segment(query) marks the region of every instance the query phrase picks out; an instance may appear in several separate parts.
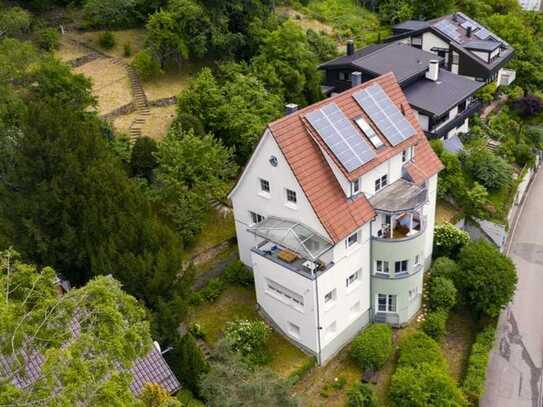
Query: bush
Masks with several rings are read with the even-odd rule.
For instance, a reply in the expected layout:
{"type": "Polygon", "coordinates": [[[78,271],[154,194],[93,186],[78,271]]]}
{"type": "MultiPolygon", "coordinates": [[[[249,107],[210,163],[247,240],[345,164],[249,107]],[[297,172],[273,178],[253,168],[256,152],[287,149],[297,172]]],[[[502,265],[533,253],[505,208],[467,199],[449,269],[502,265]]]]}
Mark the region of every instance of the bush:
{"type": "Polygon", "coordinates": [[[199,381],[201,376],[209,371],[209,366],[204,357],[193,336],[189,333],[181,337],[176,338],[171,351],[166,353],[165,357],[177,376],[182,382],[184,387],[190,389],[194,394],[199,395],[200,391],[199,381]]]}
{"type": "Polygon", "coordinates": [[[447,310],[440,309],[435,311],[428,313],[422,327],[423,330],[427,335],[436,340],[439,340],[446,332],[446,323],[448,316],[447,310]]]}
{"type": "Polygon", "coordinates": [[[57,29],[53,28],[46,28],[39,31],[36,36],[36,43],[38,47],[44,50],[48,51],[52,51],[59,48],[60,40],[60,35],[57,29]]]}
{"type": "Polygon", "coordinates": [[[355,383],[349,390],[347,394],[348,398],[347,407],[377,407],[377,400],[373,391],[367,384],[361,383],[355,383]]]}
{"type": "Polygon", "coordinates": [[[423,332],[419,331],[409,336],[402,341],[399,348],[400,356],[398,360],[398,367],[416,367],[422,364],[434,365],[446,370],[447,363],[441,352],[439,345],[436,341],[423,332]]]}
{"type": "Polygon", "coordinates": [[[531,147],[527,144],[515,144],[512,148],[512,152],[516,163],[521,167],[527,166],[533,166],[535,159],[535,155],[531,147]]]}
{"type": "Polygon", "coordinates": [[[487,365],[488,365],[489,353],[491,351],[495,338],[496,327],[494,324],[484,329],[477,337],[472,347],[465,378],[462,387],[467,397],[473,405],[478,405],[480,397],[484,391],[487,365]]]}
{"type": "Polygon", "coordinates": [[[511,301],[517,282],[517,276],[515,266],[508,257],[499,252],[497,248],[487,241],[470,241],[462,250],[459,257],[459,270],[454,281],[456,286],[464,300],[477,318],[483,315],[491,317],[497,317],[502,309],[511,301]]]}
{"type": "Polygon", "coordinates": [[[184,134],[192,130],[196,136],[201,136],[205,135],[205,130],[203,125],[201,121],[195,116],[191,114],[187,113],[179,113],[171,127],[169,132],[177,135],[184,134]]]}
{"type": "Polygon", "coordinates": [[[208,281],[206,286],[201,290],[200,289],[199,293],[204,300],[211,302],[213,302],[221,295],[225,288],[225,282],[220,278],[213,278],[208,281]]]}
{"type": "Polygon", "coordinates": [[[521,116],[526,117],[532,116],[540,113],[543,109],[543,101],[539,97],[532,95],[528,95],[521,98],[513,103],[513,107],[518,111],[521,116]]]}
{"type": "Polygon", "coordinates": [[[495,82],[492,82],[478,90],[475,96],[483,101],[484,103],[488,103],[492,102],[495,96],[497,90],[497,86],[495,82]]]}
{"type": "Polygon", "coordinates": [[[459,407],[467,405],[462,393],[448,374],[447,371],[434,364],[423,363],[416,366],[402,366],[398,368],[392,377],[390,391],[390,396],[391,404],[397,406],[409,407],[430,406],[438,406],[459,407]]]}
{"type": "Polygon", "coordinates": [[[429,305],[432,310],[442,309],[448,311],[457,303],[457,290],[454,285],[453,281],[445,277],[433,276],[429,284],[429,288],[428,292],[429,298],[429,305]]]}
{"type": "Polygon", "coordinates": [[[247,361],[253,364],[262,364],[266,362],[268,357],[266,346],[271,332],[270,327],[265,322],[258,320],[251,321],[247,320],[237,320],[228,323],[224,334],[226,342],[232,351],[240,353],[247,361]]]}
{"type": "Polygon", "coordinates": [[[32,14],[25,10],[19,7],[0,7],[0,31],[9,37],[21,37],[30,31],[32,20],[32,14]]]}
{"type": "Polygon", "coordinates": [[[132,68],[135,69],[139,76],[142,81],[147,81],[160,75],[162,71],[159,61],[155,58],[151,51],[144,49],[136,54],[131,64],[132,68]]]}
{"type": "Polygon", "coordinates": [[[191,391],[190,390],[186,388],[182,388],[176,395],[176,399],[180,402],[181,402],[182,407],[205,407],[205,404],[199,400],[195,398],[191,391]]]}
{"type": "Polygon", "coordinates": [[[455,281],[455,275],[457,274],[459,267],[455,261],[447,257],[438,257],[433,263],[430,270],[430,274],[433,279],[439,277],[445,278],[455,281]]]}
{"type": "Polygon", "coordinates": [[[506,186],[512,183],[513,168],[502,158],[497,156],[485,148],[479,148],[470,151],[463,156],[463,163],[465,168],[471,176],[489,190],[493,191],[497,191],[506,186]]]}
{"type": "Polygon", "coordinates": [[[128,41],[124,43],[123,48],[123,53],[124,57],[130,57],[132,54],[132,47],[130,41],[128,41]]]}
{"type": "Polygon", "coordinates": [[[462,248],[470,239],[468,233],[447,222],[435,225],[434,236],[434,254],[435,258],[444,256],[452,258],[456,258],[459,252],[462,248]]]}
{"type": "Polygon", "coordinates": [[[99,37],[98,42],[101,47],[108,50],[114,48],[115,44],[116,44],[116,40],[112,32],[110,31],[106,31],[99,35],[99,37]]]}
{"type": "Polygon", "coordinates": [[[157,165],[157,161],[155,154],[158,149],[156,142],[152,139],[148,137],[140,137],[135,141],[131,154],[130,163],[131,175],[144,178],[149,182],[152,182],[153,178],[153,171],[157,165]]]}
{"type": "Polygon", "coordinates": [[[238,284],[244,286],[250,286],[254,284],[254,279],[253,274],[241,261],[237,260],[226,267],[224,273],[224,277],[227,282],[231,284],[238,284]]]}
{"type": "Polygon", "coordinates": [[[373,324],[366,329],[354,339],[352,344],[351,355],[354,360],[358,363],[363,370],[377,370],[383,367],[385,363],[391,355],[393,351],[392,330],[390,326],[385,324],[373,324]]]}

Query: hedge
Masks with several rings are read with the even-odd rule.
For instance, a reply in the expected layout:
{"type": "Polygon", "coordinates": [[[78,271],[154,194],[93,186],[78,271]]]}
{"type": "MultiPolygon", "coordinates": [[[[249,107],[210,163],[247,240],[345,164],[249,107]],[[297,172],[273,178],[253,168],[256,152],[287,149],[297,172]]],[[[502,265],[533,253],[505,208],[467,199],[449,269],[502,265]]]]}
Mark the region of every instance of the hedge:
{"type": "Polygon", "coordinates": [[[423,332],[418,331],[404,339],[400,344],[400,356],[398,360],[398,368],[405,367],[416,367],[422,364],[430,364],[445,369],[447,368],[447,363],[441,352],[439,345],[436,341],[423,332]]]}
{"type": "Polygon", "coordinates": [[[373,324],[355,338],[352,345],[351,356],[359,365],[364,370],[377,370],[381,368],[389,358],[393,351],[392,330],[390,326],[385,324],[373,324]]]}
{"type": "Polygon", "coordinates": [[[422,327],[423,330],[427,335],[436,340],[439,340],[446,332],[446,325],[448,314],[446,310],[440,309],[435,311],[428,313],[422,327]]]}
{"type": "Polygon", "coordinates": [[[373,391],[369,385],[362,383],[355,383],[349,390],[347,394],[348,400],[346,406],[349,407],[377,407],[378,405],[376,397],[373,391]]]}
{"type": "Polygon", "coordinates": [[[467,372],[462,387],[463,390],[471,404],[475,406],[479,404],[479,399],[484,391],[484,387],[486,376],[486,369],[488,364],[489,354],[492,348],[495,338],[496,326],[493,324],[484,329],[481,333],[478,334],[472,348],[468,363],[467,372]]]}
{"type": "Polygon", "coordinates": [[[429,296],[429,305],[432,310],[442,309],[446,311],[450,310],[457,303],[457,290],[452,280],[442,276],[432,276],[429,286],[428,294],[429,296]]]}

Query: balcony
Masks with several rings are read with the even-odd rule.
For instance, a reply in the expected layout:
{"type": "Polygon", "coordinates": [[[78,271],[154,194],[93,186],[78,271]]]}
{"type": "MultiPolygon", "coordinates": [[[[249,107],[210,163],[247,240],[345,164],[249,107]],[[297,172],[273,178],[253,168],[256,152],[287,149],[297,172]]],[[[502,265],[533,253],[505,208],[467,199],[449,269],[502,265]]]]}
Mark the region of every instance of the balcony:
{"type": "Polygon", "coordinates": [[[426,136],[430,139],[439,139],[445,137],[448,133],[451,130],[462,125],[466,119],[480,111],[482,107],[482,103],[479,99],[474,99],[469,105],[466,109],[459,113],[452,119],[446,122],[442,125],[436,129],[433,129],[429,131],[425,131],[426,136]]]}
{"type": "Polygon", "coordinates": [[[500,86],[508,86],[513,83],[516,78],[516,72],[517,71],[509,69],[503,68],[499,70],[497,80],[497,85],[500,86]]]}

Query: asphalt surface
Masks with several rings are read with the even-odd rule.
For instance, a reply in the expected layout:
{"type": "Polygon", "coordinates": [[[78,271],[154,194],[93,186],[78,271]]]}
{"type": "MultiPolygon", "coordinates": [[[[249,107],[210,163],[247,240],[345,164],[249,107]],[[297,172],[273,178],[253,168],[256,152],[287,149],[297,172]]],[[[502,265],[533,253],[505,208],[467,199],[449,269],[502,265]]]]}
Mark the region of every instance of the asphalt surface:
{"type": "Polygon", "coordinates": [[[532,184],[511,240],[509,255],[516,265],[519,279],[517,289],[512,303],[501,314],[498,325],[497,339],[491,354],[487,371],[486,392],[480,403],[482,407],[543,407],[542,384],[543,350],[543,173],[539,170],[532,184]]]}

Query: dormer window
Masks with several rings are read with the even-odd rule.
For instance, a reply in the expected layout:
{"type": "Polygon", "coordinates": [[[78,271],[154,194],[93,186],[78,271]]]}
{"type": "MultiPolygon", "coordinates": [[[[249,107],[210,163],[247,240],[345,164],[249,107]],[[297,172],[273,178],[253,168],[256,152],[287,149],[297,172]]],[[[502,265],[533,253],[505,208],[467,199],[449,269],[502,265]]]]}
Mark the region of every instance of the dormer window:
{"type": "Polygon", "coordinates": [[[402,164],[404,164],[413,159],[413,146],[409,146],[409,147],[402,151],[402,164]]]}
{"type": "Polygon", "coordinates": [[[383,146],[383,144],[381,140],[377,135],[375,132],[363,117],[359,117],[355,119],[355,122],[361,130],[366,136],[370,141],[374,147],[375,148],[377,149],[383,146]]]}
{"type": "Polygon", "coordinates": [[[352,195],[355,195],[359,193],[360,191],[360,179],[356,179],[356,180],[352,182],[352,195]]]}

